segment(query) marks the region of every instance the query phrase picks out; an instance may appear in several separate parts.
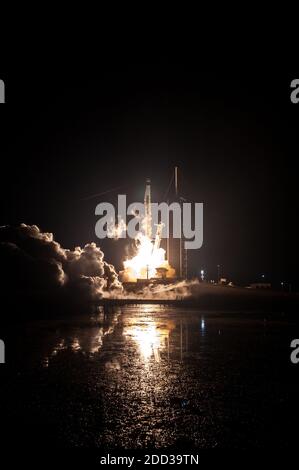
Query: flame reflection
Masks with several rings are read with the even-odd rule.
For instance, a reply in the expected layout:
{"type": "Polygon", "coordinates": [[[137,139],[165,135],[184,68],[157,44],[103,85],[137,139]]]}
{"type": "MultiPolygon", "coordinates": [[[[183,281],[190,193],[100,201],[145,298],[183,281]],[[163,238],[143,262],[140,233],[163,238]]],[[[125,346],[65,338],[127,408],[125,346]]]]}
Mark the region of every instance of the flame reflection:
{"type": "Polygon", "coordinates": [[[152,320],[148,320],[138,324],[132,325],[124,329],[124,336],[133,340],[137,345],[140,353],[145,362],[150,360],[153,355],[155,362],[160,362],[161,358],[161,352],[168,350],[169,344],[169,335],[171,331],[175,327],[173,323],[169,321],[166,323],[159,323],[152,320]]]}

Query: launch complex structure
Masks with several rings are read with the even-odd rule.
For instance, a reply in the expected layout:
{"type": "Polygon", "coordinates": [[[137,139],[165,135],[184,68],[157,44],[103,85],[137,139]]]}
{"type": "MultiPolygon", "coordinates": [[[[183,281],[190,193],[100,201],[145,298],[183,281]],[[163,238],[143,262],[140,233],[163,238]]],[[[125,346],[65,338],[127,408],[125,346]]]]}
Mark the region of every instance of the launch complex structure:
{"type": "MultiPolygon", "coordinates": [[[[181,219],[181,236],[179,239],[173,237],[173,233],[170,228],[173,228],[172,220],[170,220],[169,223],[170,230],[169,235],[166,240],[166,255],[169,262],[174,268],[177,274],[177,277],[181,279],[188,279],[188,259],[187,255],[188,251],[185,249],[184,244],[185,240],[183,236],[182,223],[181,219]]],[[[178,202],[182,206],[186,199],[180,196],[178,188],[178,167],[175,167],[174,172],[174,186],[175,192],[174,197],[174,201],[167,200],[168,203],[173,202],[178,202]]],[[[170,214],[170,219],[172,218],[172,214],[170,214]]]]}

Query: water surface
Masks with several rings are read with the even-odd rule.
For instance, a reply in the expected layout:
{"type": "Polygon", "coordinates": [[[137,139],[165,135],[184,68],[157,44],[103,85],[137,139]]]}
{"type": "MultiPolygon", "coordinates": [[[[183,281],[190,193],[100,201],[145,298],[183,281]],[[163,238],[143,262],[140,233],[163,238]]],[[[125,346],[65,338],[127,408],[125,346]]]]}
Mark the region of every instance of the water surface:
{"type": "Polygon", "coordinates": [[[1,404],[10,439],[62,446],[94,446],[108,448],[167,448],[187,446],[200,448],[221,447],[234,447],[289,446],[296,441],[291,427],[298,422],[299,380],[299,367],[290,363],[290,341],[298,336],[298,327],[282,315],[273,321],[260,314],[238,314],[203,312],[196,309],[153,305],[126,306],[104,314],[101,310],[92,316],[39,322],[6,330],[7,359],[1,404]]]}

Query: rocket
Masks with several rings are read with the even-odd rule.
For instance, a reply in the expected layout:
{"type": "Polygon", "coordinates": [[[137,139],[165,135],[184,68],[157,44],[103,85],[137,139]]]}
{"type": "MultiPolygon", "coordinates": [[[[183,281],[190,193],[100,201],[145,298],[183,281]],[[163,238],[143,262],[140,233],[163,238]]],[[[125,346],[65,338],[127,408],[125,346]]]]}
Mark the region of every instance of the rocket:
{"type": "Polygon", "coordinates": [[[152,224],[151,203],[151,183],[150,179],[146,179],[146,185],[144,199],[145,219],[145,235],[150,238],[152,237],[152,224]]]}

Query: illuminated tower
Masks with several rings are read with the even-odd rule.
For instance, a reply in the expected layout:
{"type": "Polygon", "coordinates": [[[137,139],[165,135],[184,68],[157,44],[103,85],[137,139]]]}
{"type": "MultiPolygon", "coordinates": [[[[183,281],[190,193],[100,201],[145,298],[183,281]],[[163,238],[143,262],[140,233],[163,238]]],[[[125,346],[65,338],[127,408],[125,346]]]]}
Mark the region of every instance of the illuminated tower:
{"type": "MultiPolygon", "coordinates": [[[[173,266],[176,272],[176,276],[179,278],[187,278],[188,273],[187,258],[187,251],[184,247],[185,240],[183,235],[182,224],[182,219],[181,222],[181,238],[174,238],[173,233],[173,216],[174,215],[170,214],[169,223],[169,236],[167,240],[167,244],[166,248],[168,260],[171,266],[173,266]]],[[[173,202],[179,203],[182,210],[183,206],[184,198],[180,196],[179,191],[179,176],[178,167],[175,167],[174,172],[174,176],[172,180],[174,183],[174,193],[170,194],[170,202],[168,199],[168,203],[173,202]]]]}

